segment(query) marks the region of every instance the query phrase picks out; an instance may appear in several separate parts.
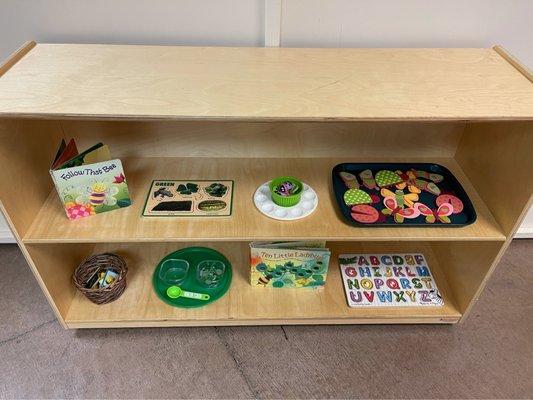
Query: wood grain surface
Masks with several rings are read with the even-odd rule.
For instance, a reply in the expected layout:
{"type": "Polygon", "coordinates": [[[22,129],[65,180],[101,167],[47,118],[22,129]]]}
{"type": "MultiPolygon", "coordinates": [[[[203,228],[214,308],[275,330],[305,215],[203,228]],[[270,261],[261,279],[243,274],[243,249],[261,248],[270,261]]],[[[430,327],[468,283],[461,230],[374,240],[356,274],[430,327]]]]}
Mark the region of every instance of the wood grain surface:
{"type": "Polygon", "coordinates": [[[267,120],[286,119],[297,120],[418,119],[533,119],[533,88],[529,80],[492,49],[320,49],[195,47],[51,44],[38,44],[0,78],[0,114],[8,115],[85,117],[104,118],[159,118],[267,120]]]}
{"type": "Polygon", "coordinates": [[[440,267],[440,263],[433,253],[429,244],[412,242],[394,245],[389,243],[354,243],[332,244],[332,254],[326,285],[320,289],[275,289],[255,287],[250,283],[249,250],[248,243],[229,243],[217,242],[208,245],[222,252],[233,265],[233,278],[231,287],[225,296],[208,306],[194,309],[183,309],[169,306],[158,298],[152,288],[152,274],[159,260],[169,253],[190,244],[145,244],[141,247],[134,244],[100,245],[95,248],[95,252],[111,251],[123,255],[129,263],[128,287],[120,299],[107,305],[98,306],[90,302],[80,292],[75,295],[66,318],[67,325],[72,328],[127,326],[187,326],[220,325],[307,324],[370,323],[389,322],[408,323],[412,322],[441,323],[457,322],[461,315],[456,306],[440,267]],[[414,251],[423,253],[427,259],[445,303],[443,307],[376,307],[351,308],[347,305],[337,260],[338,252],[366,252],[378,253],[395,251],[402,252],[414,251]]]}
{"type": "MultiPolygon", "coordinates": [[[[401,241],[420,240],[504,240],[505,236],[488,209],[454,159],[448,158],[417,159],[409,158],[411,162],[435,162],[448,168],[462,184],[472,201],[477,213],[477,220],[471,225],[463,227],[408,227],[396,228],[354,227],[344,223],[333,195],[331,171],[336,164],[349,161],[356,162],[356,158],[346,159],[314,158],[288,159],[154,158],[123,159],[123,164],[134,204],[129,207],[76,221],[68,220],[58,198],[56,191],[52,191],[23,239],[25,243],[84,242],[146,242],[210,240],[237,240],[241,241],[320,238],[330,240],[397,240],[401,241]],[[198,179],[217,180],[230,179],[235,181],[233,205],[232,217],[195,218],[187,217],[140,217],[153,179],[198,179]],[[312,187],[318,193],[319,201],[316,211],[308,217],[300,220],[282,222],[268,218],[256,209],[252,200],[255,190],[262,184],[277,176],[284,175],[288,171],[312,187]]],[[[408,160],[387,158],[389,162],[408,160]]],[[[365,162],[373,161],[365,157],[365,162]]]]}

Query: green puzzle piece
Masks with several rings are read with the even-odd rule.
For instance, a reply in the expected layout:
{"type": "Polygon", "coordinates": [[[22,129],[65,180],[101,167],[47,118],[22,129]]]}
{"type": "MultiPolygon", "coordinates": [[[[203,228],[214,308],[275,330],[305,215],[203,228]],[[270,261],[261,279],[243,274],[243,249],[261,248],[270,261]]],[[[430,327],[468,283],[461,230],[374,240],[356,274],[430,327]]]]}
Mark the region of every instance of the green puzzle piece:
{"type": "Polygon", "coordinates": [[[401,183],[403,180],[398,174],[392,171],[388,170],[382,170],[378,172],[377,173],[375,177],[376,182],[379,187],[385,187],[401,183]]]}
{"type": "Polygon", "coordinates": [[[346,204],[346,205],[350,206],[360,204],[371,204],[372,200],[370,196],[364,191],[359,189],[350,189],[345,192],[344,196],[344,200],[346,204]]]}

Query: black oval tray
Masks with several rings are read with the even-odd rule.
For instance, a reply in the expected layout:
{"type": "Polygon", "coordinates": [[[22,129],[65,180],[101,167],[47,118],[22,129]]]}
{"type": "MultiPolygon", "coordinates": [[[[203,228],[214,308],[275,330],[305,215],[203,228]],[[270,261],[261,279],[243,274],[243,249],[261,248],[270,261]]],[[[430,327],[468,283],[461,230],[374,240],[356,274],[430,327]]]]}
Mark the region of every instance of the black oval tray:
{"type": "MultiPolygon", "coordinates": [[[[461,227],[474,223],[477,217],[475,210],[467,194],[455,176],[446,168],[438,164],[424,163],[343,163],[335,166],[332,171],[333,189],[337,203],[346,222],[351,225],[369,227],[410,227],[414,226],[427,227],[461,227]],[[383,197],[380,193],[380,189],[372,190],[366,188],[359,177],[359,173],[370,168],[375,178],[376,173],[381,170],[389,170],[394,171],[399,170],[404,172],[411,169],[421,170],[442,175],[445,179],[437,184],[443,194],[453,194],[463,202],[464,207],[461,213],[449,215],[451,223],[444,223],[438,220],[433,223],[428,223],[422,215],[412,219],[406,219],[401,223],[397,223],[392,216],[385,216],[380,212],[386,208],[383,203],[383,197]],[[351,215],[351,206],[347,206],[344,202],[344,194],[348,189],[338,173],[342,171],[356,175],[360,188],[370,195],[374,194],[380,197],[380,202],[370,205],[377,209],[385,220],[367,224],[354,220],[351,215]]],[[[419,195],[419,202],[436,209],[435,200],[437,196],[423,190],[419,195]]],[[[396,188],[388,188],[394,192],[396,188]]]]}

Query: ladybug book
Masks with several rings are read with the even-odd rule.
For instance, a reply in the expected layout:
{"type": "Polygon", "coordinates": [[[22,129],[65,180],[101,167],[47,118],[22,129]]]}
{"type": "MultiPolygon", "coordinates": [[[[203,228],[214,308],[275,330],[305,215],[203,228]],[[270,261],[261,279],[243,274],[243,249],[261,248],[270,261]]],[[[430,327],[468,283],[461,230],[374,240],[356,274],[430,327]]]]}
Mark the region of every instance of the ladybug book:
{"type": "Polygon", "coordinates": [[[100,143],[79,154],[73,138],[68,145],[62,141],[52,164],[50,172],[60,199],[70,220],[75,220],[108,211],[119,209],[131,205],[131,201],[127,184],[122,165],[119,159],[111,159],[108,147],[100,143]]]}
{"type": "Polygon", "coordinates": [[[324,286],[329,264],[330,252],[325,246],[325,242],[254,242],[250,244],[251,250],[251,285],[258,288],[316,288],[324,286]]]}

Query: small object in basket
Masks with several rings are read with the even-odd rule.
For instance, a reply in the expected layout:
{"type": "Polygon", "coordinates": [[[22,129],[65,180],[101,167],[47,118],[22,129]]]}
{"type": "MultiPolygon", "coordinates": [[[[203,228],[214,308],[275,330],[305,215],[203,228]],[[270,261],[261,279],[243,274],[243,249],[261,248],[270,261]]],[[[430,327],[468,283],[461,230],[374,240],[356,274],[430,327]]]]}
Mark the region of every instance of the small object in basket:
{"type": "Polygon", "coordinates": [[[94,288],[98,288],[99,272],[101,271],[97,270],[88,280],[84,287],[88,289],[94,288]]]}
{"type": "Polygon", "coordinates": [[[225,270],[225,266],[223,262],[216,260],[204,260],[198,264],[197,269],[197,280],[203,285],[207,287],[216,287],[219,283],[224,274],[225,270]]]}
{"type": "Polygon", "coordinates": [[[76,268],[72,277],[73,282],[77,289],[83,293],[89,300],[96,304],[105,304],[113,301],[119,298],[126,288],[126,277],[128,270],[126,263],[123,258],[115,254],[109,253],[92,255],[85,260],[76,268]]]}
{"type": "Polygon", "coordinates": [[[168,297],[172,299],[175,299],[181,297],[200,300],[206,301],[210,299],[210,296],[207,294],[192,292],[183,290],[183,289],[177,286],[170,286],[167,290],[166,292],[168,297]]]}
{"type": "Polygon", "coordinates": [[[114,283],[118,277],[120,275],[114,271],[110,269],[108,269],[101,273],[103,276],[101,280],[99,280],[99,286],[100,288],[104,288],[114,283]]]}

